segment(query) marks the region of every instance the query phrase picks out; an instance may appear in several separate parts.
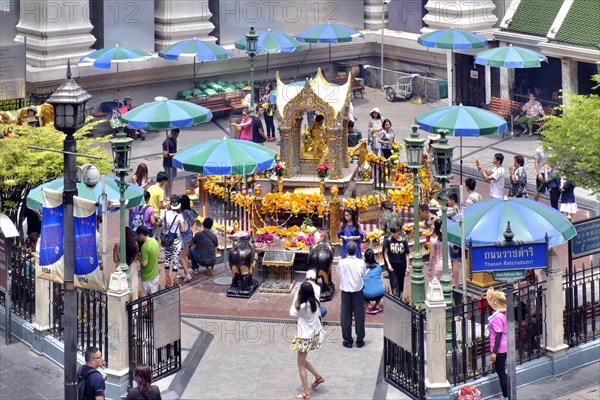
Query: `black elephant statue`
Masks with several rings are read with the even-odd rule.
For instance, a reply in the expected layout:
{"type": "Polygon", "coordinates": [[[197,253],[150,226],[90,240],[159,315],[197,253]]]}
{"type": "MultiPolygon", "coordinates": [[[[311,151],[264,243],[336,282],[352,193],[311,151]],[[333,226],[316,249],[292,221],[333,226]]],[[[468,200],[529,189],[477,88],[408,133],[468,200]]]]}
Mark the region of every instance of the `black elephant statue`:
{"type": "Polygon", "coordinates": [[[253,279],[253,273],[255,257],[255,250],[250,238],[244,238],[237,241],[233,246],[229,253],[229,264],[231,271],[232,280],[231,285],[227,292],[227,297],[235,297],[250,298],[258,286],[258,282],[253,279]]]}
{"type": "Polygon", "coordinates": [[[335,289],[331,276],[331,267],[333,262],[334,256],[333,248],[329,242],[320,242],[311,246],[307,261],[308,270],[312,269],[316,271],[317,278],[316,282],[321,288],[320,302],[330,301],[333,297],[335,289]]]}

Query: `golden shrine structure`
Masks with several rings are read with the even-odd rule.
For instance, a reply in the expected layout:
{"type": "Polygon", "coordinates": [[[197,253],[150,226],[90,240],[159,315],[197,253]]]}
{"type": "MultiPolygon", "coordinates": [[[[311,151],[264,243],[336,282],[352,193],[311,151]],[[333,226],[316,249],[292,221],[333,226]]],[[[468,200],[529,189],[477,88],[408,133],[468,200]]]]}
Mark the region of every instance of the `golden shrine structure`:
{"type": "Polygon", "coordinates": [[[349,73],[347,83],[338,86],[326,80],[319,68],[316,75],[313,79],[306,79],[304,85],[282,83],[278,71],[276,75],[277,82],[276,101],[281,141],[280,151],[282,160],[286,165],[285,178],[291,178],[300,175],[316,175],[315,168],[319,163],[326,162],[330,165],[329,180],[340,180],[345,176],[343,168],[349,168],[349,160],[347,154],[347,131],[348,113],[351,97],[351,77],[349,73]],[[308,121],[303,124],[306,115],[313,114],[324,116],[323,124],[308,121]]]}

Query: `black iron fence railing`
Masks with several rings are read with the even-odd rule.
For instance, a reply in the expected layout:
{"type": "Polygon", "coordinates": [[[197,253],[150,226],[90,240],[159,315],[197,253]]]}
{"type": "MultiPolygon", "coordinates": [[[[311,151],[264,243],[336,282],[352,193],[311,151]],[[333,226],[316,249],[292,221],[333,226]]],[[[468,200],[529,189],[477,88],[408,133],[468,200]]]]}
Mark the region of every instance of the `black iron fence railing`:
{"type": "Polygon", "coordinates": [[[28,321],[33,322],[35,315],[35,268],[33,255],[25,250],[25,244],[16,238],[14,241],[7,241],[10,250],[11,258],[11,299],[13,312],[28,321]]]}
{"type": "MultiPolygon", "coordinates": [[[[486,331],[488,320],[493,311],[484,298],[462,304],[453,306],[451,310],[451,317],[447,322],[451,340],[451,358],[448,379],[453,386],[490,374],[494,373],[489,357],[490,353],[489,335],[486,331]]],[[[523,281],[520,288],[514,292],[515,329],[515,350],[517,365],[541,357],[544,352],[543,344],[545,340],[545,303],[543,282],[530,284],[523,281]]]]}
{"type": "Polygon", "coordinates": [[[399,299],[385,294],[386,304],[393,303],[391,307],[397,308],[396,312],[404,320],[410,323],[410,336],[406,335],[406,331],[402,328],[403,332],[400,336],[402,339],[402,343],[395,341],[386,335],[384,339],[384,377],[387,382],[409,396],[415,399],[425,399],[425,352],[426,314],[424,310],[417,310],[399,300],[399,299]]]}
{"type": "MultiPolygon", "coordinates": [[[[77,329],[78,341],[77,346],[79,351],[83,354],[88,347],[95,346],[101,350],[108,366],[108,316],[107,297],[106,293],[84,289],[77,289],[77,329]]],[[[62,285],[52,282],[48,282],[51,286],[49,307],[51,326],[50,330],[52,335],[63,342],[64,339],[64,290],[62,285]]]]}
{"type": "Polygon", "coordinates": [[[600,266],[596,266],[578,271],[566,276],[563,285],[565,296],[564,325],[565,335],[565,339],[568,345],[572,347],[595,339],[600,338],[600,266]]]}
{"type": "Polygon", "coordinates": [[[140,364],[144,364],[151,367],[153,376],[152,377],[153,381],[177,372],[181,369],[182,356],[181,347],[181,339],[169,343],[156,348],[154,332],[154,322],[155,301],[156,297],[166,295],[171,292],[180,290],[179,285],[174,286],[127,304],[129,341],[129,361],[130,365],[129,378],[129,384],[132,385],[136,366],[140,364]]]}

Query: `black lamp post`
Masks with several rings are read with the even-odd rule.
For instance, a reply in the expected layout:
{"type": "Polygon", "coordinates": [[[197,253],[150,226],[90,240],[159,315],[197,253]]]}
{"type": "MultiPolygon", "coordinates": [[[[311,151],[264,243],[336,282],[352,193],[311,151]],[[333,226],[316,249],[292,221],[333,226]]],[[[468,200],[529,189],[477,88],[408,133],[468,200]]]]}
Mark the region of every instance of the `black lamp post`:
{"type": "Polygon", "coordinates": [[[250,107],[250,116],[253,117],[255,116],[255,101],[254,97],[255,93],[254,86],[254,75],[255,57],[257,53],[257,49],[258,35],[257,35],[254,27],[252,26],[249,31],[246,35],[246,51],[250,58],[249,60],[250,66],[250,88],[251,92],[250,107]]]}
{"type": "Polygon", "coordinates": [[[417,305],[423,304],[425,299],[423,264],[420,242],[419,221],[419,172],[422,166],[422,157],[425,140],[420,137],[417,131],[419,127],[418,125],[411,125],[412,131],[410,137],[404,139],[407,156],[407,166],[412,169],[413,173],[414,221],[414,251],[411,263],[411,299],[417,305]]]}
{"type": "MultiPolygon", "coordinates": [[[[448,311],[452,306],[452,279],[449,273],[448,240],[447,233],[447,200],[448,190],[446,186],[448,182],[452,177],[452,161],[454,146],[449,144],[446,135],[449,131],[446,129],[440,129],[436,131],[441,135],[439,142],[432,145],[435,160],[436,178],[441,181],[441,186],[440,195],[442,202],[441,214],[442,224],[442,245],[443,269],[440,281],[444,295],[444,301],[448,311]]],[[[448,347],[450,334],[448,329],[446,336],[448,347]]]]}
{"type": "Polygon", "coordinates": [[[68,400],[77,398],[77,295],[74,283],[74,230],[73,207],[73,196],[77,194],[76,159],[76,141],[73,134],[85,124],[85,104],[92,96],[88,93],[75,81],[71,79],[70,61],[68,62],[66,79],[47,101],[54,107],[54,127],[66,135],[64,142],[64,188],[63,192],[64,212],[64,398],[68,400]]]}
{"type": "Polygon", "coordinates": [[[113,157],[113,171],[119,178],[118,182],[120,194],[120,229],[119,252],[119,263],[117,268],[121,271],[126,274],[129,280],[129,268],[126,262],[126,236],[125,229],[126,225],[125,220],[125,192],[128,186],[124,179],[130,171],[131,173],[130,162],[130,157],[133,139],[127,136],[121,125],[118,132],[110,140],[113,157]]]}

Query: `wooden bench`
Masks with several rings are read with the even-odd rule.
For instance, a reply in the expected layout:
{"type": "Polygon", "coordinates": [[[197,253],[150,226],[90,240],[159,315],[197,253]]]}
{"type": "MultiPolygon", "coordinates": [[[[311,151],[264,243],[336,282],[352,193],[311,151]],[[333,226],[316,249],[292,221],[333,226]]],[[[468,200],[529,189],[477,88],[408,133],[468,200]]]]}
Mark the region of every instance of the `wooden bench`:
{"type": "MultiPolygon", "coordinates": [[[[351,88],[352,93],[356,96],[357,93],[360,94],[361,98],[364,98],[364,91],[365,87],[357,80],[353,77],[352,76],[351,84],[351,88]]],[[[334,83],[340,85],[346,84],[347,82],[347,77],[345,76],[337,76],[328,80],[330,81],[328,82],[334,83]]]]}
{"type": "Polygon", "coordinates": [[[233,108],[228,100],[222,95],[216,95],[210,96],[201,97],[190,100],[193,103],[204,107],[210,109],[212,113],[224,112],[227,115],[231,114],[233,108]]]}
{"type": "Polygon", "coordinates": [[[484,109],[492,112],[500,116],[510,122],[511,117],[515,116],[519,112],[520,108],[520,102],[516,101],[509,100],[496,97],[492,97],[489,104],[484,105],[484,109]]]}
{"type": "Polygon", "coordinates": [[[243,93],[240,91],[236,91],[232,92],[225,92],[224,97],[229,103],[232,108],[233,113],[237,113],[237,112],[242,110],[246,107],[243,102],[244,98],[243,93]]]}

